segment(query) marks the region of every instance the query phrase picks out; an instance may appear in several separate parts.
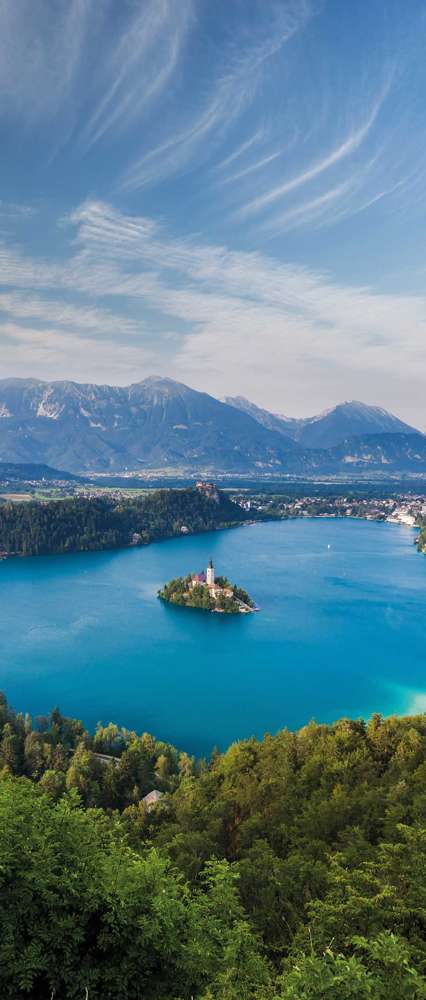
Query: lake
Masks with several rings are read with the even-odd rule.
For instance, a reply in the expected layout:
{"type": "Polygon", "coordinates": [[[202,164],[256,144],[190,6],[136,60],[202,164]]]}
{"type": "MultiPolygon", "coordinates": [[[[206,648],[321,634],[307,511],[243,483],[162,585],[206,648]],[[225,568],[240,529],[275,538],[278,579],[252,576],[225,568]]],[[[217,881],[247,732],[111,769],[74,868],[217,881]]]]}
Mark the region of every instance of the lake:
{"type": "Polygon", "coordinates": [[[81,718],[89,726],[112,720],[138,731],[148,731],[193,753],[208,753],[214,745],[225,748],[233,739],[301,726],[313,718],[328,722],[340,717],[423,710],[426,706],[426,558],[415,552],[413,530],[386,524],[343,519],[299,520],[269,523],[160,542],[141,549],[10,560],[0,564],[0,687],[16,709],[42,715],[58,704],[63,713],[81,718]],[[157,600],[157,589],[170,578],[205,567],[211,556],[217,570],[248,590],[261,609],[260,614],[225,616],[171,607],[157,600]]]}

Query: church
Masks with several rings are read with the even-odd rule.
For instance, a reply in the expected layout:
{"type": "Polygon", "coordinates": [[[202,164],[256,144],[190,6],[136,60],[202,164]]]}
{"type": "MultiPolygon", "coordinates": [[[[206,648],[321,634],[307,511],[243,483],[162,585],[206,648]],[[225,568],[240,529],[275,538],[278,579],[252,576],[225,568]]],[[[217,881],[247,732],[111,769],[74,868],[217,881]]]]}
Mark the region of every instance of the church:
{"type": "Polygon", "coordinates": [[[200,586],[207,586],[211,595],[215,599],[221,594],[230,597],[234,594],[231,588],[221,586],[215,582],[215,571],[212,559],[210,559],[207,568],[206,572],[203,571],[197,574],[194,574],[191,579],[191,587],[200,586]]]}

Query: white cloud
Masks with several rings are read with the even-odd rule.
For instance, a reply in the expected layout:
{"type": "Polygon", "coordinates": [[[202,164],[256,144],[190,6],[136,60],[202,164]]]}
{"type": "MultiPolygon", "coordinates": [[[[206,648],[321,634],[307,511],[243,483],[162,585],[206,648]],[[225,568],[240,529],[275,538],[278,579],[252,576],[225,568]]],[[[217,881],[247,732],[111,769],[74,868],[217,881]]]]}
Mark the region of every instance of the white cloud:
{"type": "Polygon", "coordinates": [[[0,312],[19,320],[35,320],[42,323],[57,324],[64,329],[69,328],[94,333],[98,332],[125,335],[141,334],[142,322],[118,314],[114,314],[110,311],[97,307],[92,304],[81,306],[69,302],[53,300],[49,298],[36,298],[27,294],[5,293],[0,293],[0,312]]]}
{"type": "Polygon", "coordinates": [[[140,377],[152,368],[153,358],[151,351],[143,346],[121,345],[118,350],[117,344],[110,340],[94,339],[81,336],[59,329],[32,327],[21,327],[17,323],[4,323],[0,329],[1,357],[1,370],[4,376],[40,377],[49,379],[62,378],[97,382],[101,381],[108,382],[112,381],[110,372],[115,371],[114,382],[125,383],[136,373],[140,377]]]}
{"type": "MultiPolygon", "coordinates": [[[[368,288],[336,284],[326,275],[282,262],[264,254],[233,251],[194,240],[172,239],[148,218],[124,216],[108,205],[86,202],[72,216],[77,232],[74,255],[62,266],[25,260],[16,254],[4,254],[0,281],[16,287],[55,289],[56,319],[62,322],[58,295],[61,289],[104,303],[125,302],[129,316],[148,310],[151,319],[134,338],[134,348],[127,343],[124,358],[121,333],[108,337],[108,354],[111,382],[132,379],[130,364],[151,359],[151,370],[174,375],[219,395],[241,393],[275,409],[290,412],[310,411],[333,403],[340,398],[362,398],[400,411],[402,415],[423,425],[426,322],[426,296],[379,294],[368,288]],[[159,329],[152,316],[158,316],[159,329]]],[[[97,352],[101,371],[105,373],[105,354],[99,341],[93,336],[90,347],[92,365],[97,352]]],[[[103,305],[93,320],[96,328],[101,327],[103,314],[110,315],[103,305]]],[[[70,338],[68,356],[75,372],[74,339],[70,338]]],[[[63,374],[67,371],[66,334],[63,329],[63,374]]],[[[89,332],[92,313],[89,307],[81,330],[89,332]]],[[[30,304],[22,308],[35,315],[35,306],[30,304]]],[[[62,327],[69,307],[64,307],[62,327]]],[[[79,323],[76,312],[71,323],[79,323]]]]}

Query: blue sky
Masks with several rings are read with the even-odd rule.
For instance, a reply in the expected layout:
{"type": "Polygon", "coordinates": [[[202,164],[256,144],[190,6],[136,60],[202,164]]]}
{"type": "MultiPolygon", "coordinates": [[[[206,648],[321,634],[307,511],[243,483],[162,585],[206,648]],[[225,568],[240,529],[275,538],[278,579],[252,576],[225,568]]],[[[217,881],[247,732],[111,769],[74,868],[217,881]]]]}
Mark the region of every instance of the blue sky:
{"type": "Polygon", "coordinates": [[[218,395],[241,394],[278,412],[305,416],[349,397],[383,405],[425,428],[426,326],[425,253],[426,181],[426,5],[421,0],[184,0],[4,0],[0,5],[0,377],[19,376],[128,384],[157,372],[218,395]]]}

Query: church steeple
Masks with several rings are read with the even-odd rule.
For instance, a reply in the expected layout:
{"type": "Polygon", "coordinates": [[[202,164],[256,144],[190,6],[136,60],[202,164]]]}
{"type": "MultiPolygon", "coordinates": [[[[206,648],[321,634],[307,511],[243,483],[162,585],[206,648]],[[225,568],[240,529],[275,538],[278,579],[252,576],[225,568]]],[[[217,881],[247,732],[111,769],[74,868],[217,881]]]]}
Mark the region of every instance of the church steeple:
{"type": "Polygon", "coordinates": [[[214,567],[213,564],[212,559],[210,559],[208,564],[206,578],[207,582],[207,586],[214,585],[215,579],[214,567]]]}

